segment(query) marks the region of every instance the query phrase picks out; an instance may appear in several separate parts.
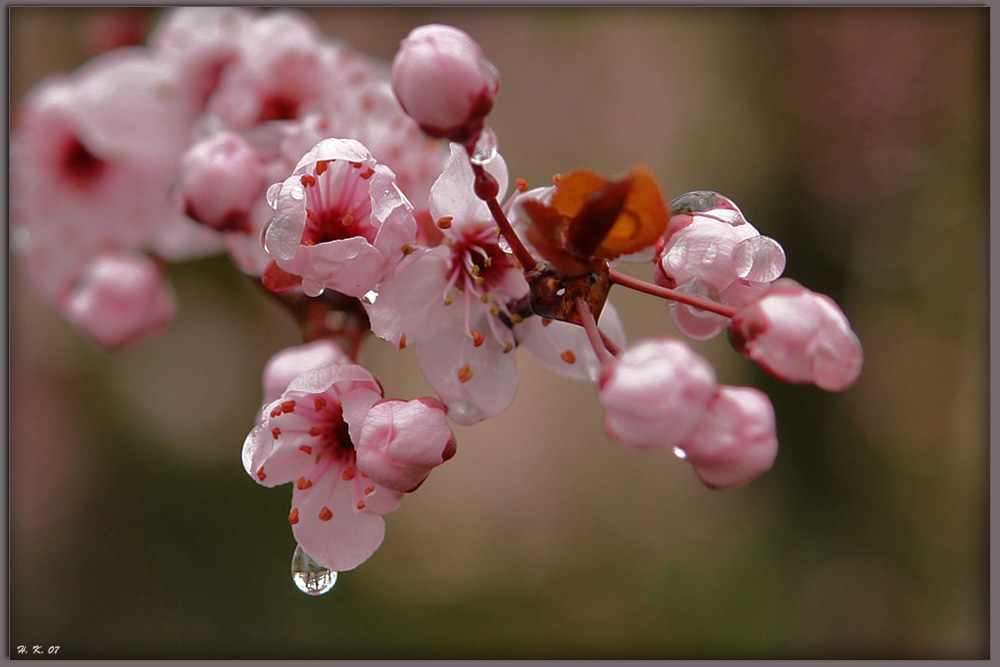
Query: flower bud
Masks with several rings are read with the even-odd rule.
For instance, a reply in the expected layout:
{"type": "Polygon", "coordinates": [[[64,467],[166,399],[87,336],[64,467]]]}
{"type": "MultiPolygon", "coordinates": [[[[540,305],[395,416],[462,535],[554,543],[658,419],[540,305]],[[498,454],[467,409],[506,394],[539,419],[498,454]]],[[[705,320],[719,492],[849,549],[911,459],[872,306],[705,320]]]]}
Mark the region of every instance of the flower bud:
{"type": "Polygon", "coordinates": [[[605,409],[604,427],[609,436],[625,446],[642,449],[670,449],[684,439],[700,420],[716,391],[716,376],[711,364],[679,339],[655,338],[639,342],[605,365],[600,382],[599,399],[605,409]]]}
{"type": "Polygon", "coordinates": [[[185,213],[192,218],[219,231],[249,231],[251,226],[247,216],[255,200],[260,196],[265,184],[264,168],[252,147],[240,135],[224,132],[195,144],[186,152],[181,161],[181,180],[180,197],[185,213]]]}
{"type": "Polygon", "coordinates": [[[416,490],[428,476],[431,469],[451,458],[456,450],[456,441],[446,419],[444,406],[434,398],[423,398],[414,400],[387,399],[375,404],[365,418],[360,437],[355,444],[358,468],[377,483],[394,491],[407,492],[416,490]]]}
{"type": "Polygon", "coordinates": [[[690,434],[678,447],[693,466],[698,477],[706,486],[716,489],[734,488],[746,484],[771,468],[777,453],[778,443],[775,431],[775,417],[773,407],[765,394],[753,387],[719,386],[718,391],[701,420],[690,434]]]}
{"type": "Polygon", "coordinates": [[[65,318],[108,350],[118,350],[170,326],[174,318],[176,307],[174,295],[154,261],[145,255],[121,252],[100,255],[90,264],[63,306],[65,318]]]}
{"type": "Polygon", "coordinates": [[[860,374],[863,358],[861,344],[841,309],[827,296],[810,291],[795,281],[787,278],[775,282],[763,296],[738,310],[732,321],[731,336],[734,347],[780,379],[791,382],[809,382],[829,391],[840,391],[852,385],[860,374]]]}
{"type": "Polygon", "coordinates": [[[393,91],[406,113],[413,118],[424,132],[434,138],[446,138],[463,144],[473,142],[483,128],[483,120],[490,111],[499,88],[499,74],[493,65],[485,58],[479,45],[466,33],[454,27],[438,24],[430,24],[413,29],[402,42],[392,62],[391,77],[393,91]]]}

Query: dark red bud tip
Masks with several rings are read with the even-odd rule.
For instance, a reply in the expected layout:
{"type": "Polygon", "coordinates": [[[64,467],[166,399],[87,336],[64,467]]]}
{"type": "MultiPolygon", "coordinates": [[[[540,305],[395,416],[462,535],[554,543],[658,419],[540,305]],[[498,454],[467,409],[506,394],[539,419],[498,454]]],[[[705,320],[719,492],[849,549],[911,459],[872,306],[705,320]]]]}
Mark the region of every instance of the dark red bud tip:
{"type": "Polygon", "coordinates": [[[484,201],[489,201],[495,199],[499,193],[499,184],[495,178],[479,165],[474,165],[475,176],[474,185],[474,190],[477,197],[484,201]]]}

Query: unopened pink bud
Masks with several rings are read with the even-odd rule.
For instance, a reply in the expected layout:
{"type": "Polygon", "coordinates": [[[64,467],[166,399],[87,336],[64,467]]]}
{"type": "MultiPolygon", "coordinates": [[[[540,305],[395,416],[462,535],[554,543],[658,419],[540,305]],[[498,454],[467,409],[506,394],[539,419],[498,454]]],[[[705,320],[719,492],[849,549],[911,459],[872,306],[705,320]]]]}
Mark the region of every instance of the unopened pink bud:
{"type": "Polygon", "coordinates": [[[375,404],[365,418],[360,437],[355,444],[358,468],[375,482],[387,488],[402,492],[413,491],[421,485],[433,468],[451,458],[456,450],[456,439],[447,423],[444,406],[433,397],[408,401],[388,399],[375,404]]]}
{"type": "Polygon", "coordinates": [[[173,321],[176,309],[175,296],[154,261],[145,255],[120,252],[98,256],[89,266],[63,306],[64,313],[68,320],[102,346],[111,350],[118,350],[169,327],[173,321]]]}
{"type": "Polygon", "coordinates": [[[490,111],[499,88],[499,75],[496,69],[485,57],[479,45],[466,33],[454,27],[440,24],[430,24],[413,29],[402,42],[392,63],[391,78],[393,91],[406,113],[413,118],[424,132],[433,138],[444,138],[461,143],[466,143],[478,136],[483,126],[483,120],[490,111]]]}
{"type": "Polygon", "coordinates": [[[180,196],[184,212],[190,217],[219,231],[248,231],[252,228],[247,214],[255,200],[260,197],[265,185],[264,169],[260,160],[250,145],[237,134],[224,132],[202,141],[191,147],[181,160],[181,181],[180,196]]]}
{"type": "Polygon", "coordinates": [[[863,362],[862,346],[842,310],[827,296],[810,291],[795,281],[787,278],[775,282],[763,296],[738,310],[733,319],[731,335],[735,347],[777,377],[790,382],[809,382],[829,391],[840,391],[852,385],[859,376],[863,362]]]}
{"type": "Polygon", "coordinates": [[[642,341],[626,350],[604,366],[600,382],[599,398],[605,410],[604,427],[609,436],[625,446],[643,449],[649,448],[670,449],[685,438],[700,420],[716,390],[716,376],[711,364],[679,339],[655,338],[642,341]]]}
{"type": "Polygon", "coordinates": [[[777,453],[778,443],[776,435],[774,410],[768,397],[761,391],[748,387],[736,387],[721,385],[703,417],[688,437],[678,447],[693,466],[698,477],[705,485],[715,489],[733,488],[746,484],[771,468],[777,453]]]}

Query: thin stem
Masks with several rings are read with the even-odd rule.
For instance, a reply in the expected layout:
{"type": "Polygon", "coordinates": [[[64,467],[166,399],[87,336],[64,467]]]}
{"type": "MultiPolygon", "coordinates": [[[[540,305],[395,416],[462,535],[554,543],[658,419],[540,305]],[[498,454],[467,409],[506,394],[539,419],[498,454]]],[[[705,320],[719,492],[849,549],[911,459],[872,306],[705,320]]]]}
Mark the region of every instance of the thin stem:
{"type": "Polygon", "coordinates": [[[606,340],[599,328],[587,301],[584,297],[579,296],[575,298],[575,302],[580,319],[590,342],[599,360],[602,365],[611,360],[612,356],[606,346],[606,340]]]}
{"type": "Polygon", "coordinates": [[[529,271],[535,268],[536,261],[516,233],[501,207],[497,199],[494,197],[485,201],[500,229],[500,233],[504,238],[525,271],[529,271]]]}
{"type": "Polygon", "coordinates": [[[737,311],[736,307],[727,306],[711,300],[689,294],[673,289],[658,286],[633,277],[611,268],[610,273],[612,281],[620,285],[669,300],[675,301],[724,316],[731,319],[737,311]]]}

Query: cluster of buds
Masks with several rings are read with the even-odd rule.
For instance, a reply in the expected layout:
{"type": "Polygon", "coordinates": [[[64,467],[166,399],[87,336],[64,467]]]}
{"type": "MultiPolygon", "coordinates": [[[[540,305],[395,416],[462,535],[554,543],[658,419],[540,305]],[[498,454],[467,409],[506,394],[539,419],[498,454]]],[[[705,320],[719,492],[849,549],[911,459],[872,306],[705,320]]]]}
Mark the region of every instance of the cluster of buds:
{"type": "Polygon", "coordinates": [[[718,489],[742,486],[770,468],[777,453],[774,409],[758,389],[720,384],[710,363],[682,340],[664,336],[630,342],[609,296],[615,285],[663,298],[680,333],[698,341],[728,329],[734,348],[780,379],[840,391],[855,382],[862,365],[861,345],[835,302],[783,277],[785,254],[777,241],[760,234],[731,200],[712,191],[686,193],[667,203],[651,171],[640,165],[618,179],[583,170],[555,176],[551,185],[532,189],[521,179],[512,180],[487,119],[499,90],[499,74],[470,35],[448,25],[419,26],[404,39],[389,69],[320,34],[312,23],[296,12],[185,8],[170,12],[147,46],[109,51],[72,76],[40,85],[22,106],[12,148],[23,162],[12,212],[29,268],[40,289],[83,331],[108,348],[122,348],[169,325],[174,305],[161,268],[169,262],[220,249],[291,312],[302,326],[304,344],[277,352],[263,371],[263,406],[243,448],[243,467],[262,486],[293,484],[289,522],[299,547],[294,561],[314,574],[354,569],[382,543],[385,516],[457,452],[449,421],[470,426],[509,408],[517,392],[516,350],[523,348],[554,372],[594,384],[608,436],[628,448],[669,451],[688,461],[703,484],[718,489]],[[361,343],[370,332],[398,350],[412,344],[422,373],[436,395],[408,401],[387,398],[380,381],[359,363],[361,343]],[[653,263],[654,281],[645,282],[619,270],[623,262],[653,263]]]}

